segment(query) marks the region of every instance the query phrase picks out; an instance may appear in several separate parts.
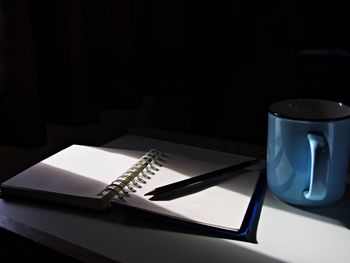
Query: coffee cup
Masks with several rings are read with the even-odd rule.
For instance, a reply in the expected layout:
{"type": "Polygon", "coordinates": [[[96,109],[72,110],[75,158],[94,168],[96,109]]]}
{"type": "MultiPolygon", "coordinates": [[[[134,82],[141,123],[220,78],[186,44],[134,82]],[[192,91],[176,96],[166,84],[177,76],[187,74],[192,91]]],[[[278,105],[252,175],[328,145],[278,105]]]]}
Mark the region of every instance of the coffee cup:
{"type": "Polygon", "coordinates": [[[331,204],[339,200],[345,192],[350,153],[350,107],[341,103],[331,101],[314,99],[292,99],[276,102],[270,105],[268,116],[267,170],[267,180],[270,191],[281,200],[291,204],[305,206],[318,206],[331,204]]]}

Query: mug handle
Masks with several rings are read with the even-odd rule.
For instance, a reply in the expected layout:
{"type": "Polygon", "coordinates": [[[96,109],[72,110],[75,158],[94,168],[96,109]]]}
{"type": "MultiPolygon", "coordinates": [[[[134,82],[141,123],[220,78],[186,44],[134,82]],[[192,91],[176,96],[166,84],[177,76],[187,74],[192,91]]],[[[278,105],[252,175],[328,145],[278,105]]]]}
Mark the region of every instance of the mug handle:
{"type": "Polygon", "coordinates": [[[304,197],[309,200],[315,201],[319,201],[324,199],[327,191],[328,173],[329,153],[327,140],[323,136],[312,133],[308,133],[307,138],[309,143],[311,156],[310,179],[309,189],[306,189],[303,193],[304,197]]]}

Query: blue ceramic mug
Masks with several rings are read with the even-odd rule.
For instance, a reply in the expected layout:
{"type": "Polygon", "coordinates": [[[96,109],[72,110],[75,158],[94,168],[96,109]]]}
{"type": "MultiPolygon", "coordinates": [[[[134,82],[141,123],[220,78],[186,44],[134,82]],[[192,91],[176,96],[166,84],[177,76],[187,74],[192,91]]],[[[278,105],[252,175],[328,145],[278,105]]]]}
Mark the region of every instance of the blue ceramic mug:
{"type": "Polygon", "coordinates": [[[305,99],[296,99],[276,102],[270,105],[268,116],[267,174],[269,188],[274,195],[285,202],[297,205],[312,206],[327,205],[335,202],[341,198],[345,190],[350,153],[350,107],[340,103],[323,100],[305,99]]]}

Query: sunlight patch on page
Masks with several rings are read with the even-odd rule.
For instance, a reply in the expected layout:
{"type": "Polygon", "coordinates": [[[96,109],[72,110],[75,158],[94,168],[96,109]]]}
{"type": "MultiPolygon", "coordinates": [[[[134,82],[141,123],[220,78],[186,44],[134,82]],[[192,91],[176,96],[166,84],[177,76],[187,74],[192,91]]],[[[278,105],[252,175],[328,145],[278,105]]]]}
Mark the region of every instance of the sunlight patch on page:
{"type": "Polygon", "coordinates": [[[64,151],[60,152],[60,155],[54,155],[42,161],[42,163],[50,165],[79,175],[106,183],[109,183],[114,180],[124,172],[131,166],[138,161],[138,157],[129,156],[125,153],[119,153],[113,150],[105,151],[107,150],[86,146],[78,145],[74,145],[69,148],[69,151],[64,151]]]}

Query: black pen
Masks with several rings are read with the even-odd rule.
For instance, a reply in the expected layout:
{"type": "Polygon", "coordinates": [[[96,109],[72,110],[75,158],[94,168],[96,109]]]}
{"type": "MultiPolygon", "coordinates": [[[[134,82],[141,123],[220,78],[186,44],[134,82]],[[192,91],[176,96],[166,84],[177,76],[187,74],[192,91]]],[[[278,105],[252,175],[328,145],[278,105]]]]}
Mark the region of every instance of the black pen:
{"type": "Polygon", "coordinates": [[[258,163],[259,159],[255,159],[247,161],[246,161],[233,165],[210,172],[196,176],[183,180],[166,185],[156,188],[153,190],[145,194],[145,196],[150,195],[156,195],[161,194],[175,190],[184,187],[200,182],[207,180],[216,178],[219,176],[235,171],[245,168],[258,163]]]}

